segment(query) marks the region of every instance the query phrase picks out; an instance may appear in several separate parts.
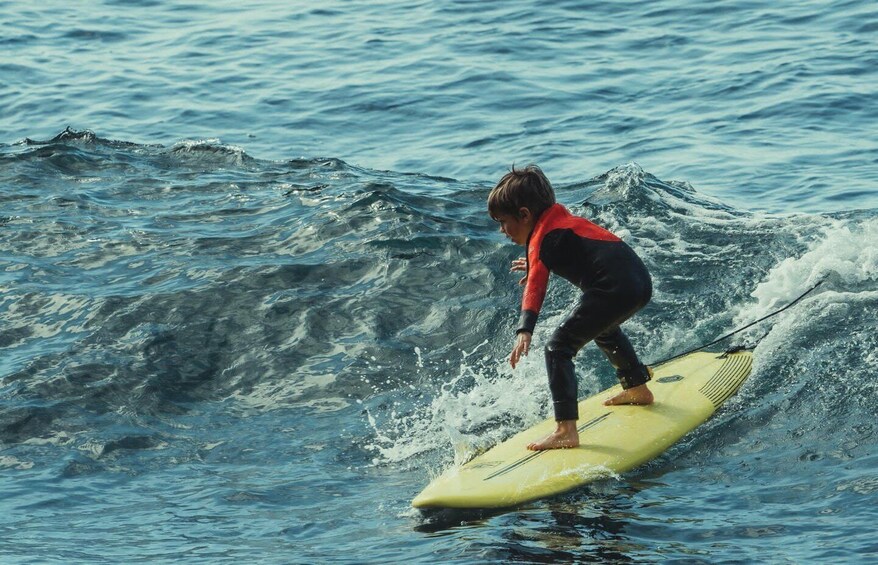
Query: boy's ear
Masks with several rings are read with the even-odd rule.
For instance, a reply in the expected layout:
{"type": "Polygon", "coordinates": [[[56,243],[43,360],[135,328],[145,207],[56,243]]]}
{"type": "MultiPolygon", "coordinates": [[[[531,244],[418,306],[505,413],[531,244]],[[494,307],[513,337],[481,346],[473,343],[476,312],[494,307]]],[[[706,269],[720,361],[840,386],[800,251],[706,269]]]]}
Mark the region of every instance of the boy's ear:
{"type": "Polygon", "coordinates": [[[529,221],[533,216],[529,208],[525,207],[521,207],[518,212],[519,220],[525,221],[529,221]]]}

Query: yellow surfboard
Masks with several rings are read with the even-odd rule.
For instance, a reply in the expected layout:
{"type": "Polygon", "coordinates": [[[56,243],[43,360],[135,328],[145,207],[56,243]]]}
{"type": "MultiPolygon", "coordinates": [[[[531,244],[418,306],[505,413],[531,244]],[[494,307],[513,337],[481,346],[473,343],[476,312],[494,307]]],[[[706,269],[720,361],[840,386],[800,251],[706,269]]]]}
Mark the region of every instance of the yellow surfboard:
{"type": "Polygon", "coordinates": [[[725,354],[699,352],[653,367],[654,375],[649,385],[656,401],[651,406],[603,406],[603,400],[622,389],[617,385],[579,403],[580,447],[535,452],[526,450],[527,443],[541,438],[554,430],[555,422],[549,419],[499,444],[460,467],[450,469],[430,483],[411,503],[415,508],[503,508],[558,494],[599,479],[620,474],[640,465],[662,453],[684,435],[708,419],[721,404],[733,394],[750,374],[753,358],[748,350],[725,354]]]}

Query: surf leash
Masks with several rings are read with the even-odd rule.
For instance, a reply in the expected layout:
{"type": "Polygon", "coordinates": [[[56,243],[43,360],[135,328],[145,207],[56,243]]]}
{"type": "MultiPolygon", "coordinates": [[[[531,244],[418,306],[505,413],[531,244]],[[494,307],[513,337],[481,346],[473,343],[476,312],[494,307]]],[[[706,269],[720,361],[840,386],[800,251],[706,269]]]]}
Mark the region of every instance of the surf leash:
{"type": "MultiPolygon", "coordinates": [[[[710,342],[673,356],[647,365],[652,366],[660,365],[687,355],[710,347],[746,330],[755,325],[780,314],[798,303],[825,282],[825,277],[785,306],[763,317],[710,342]]],[[[739,351],[743,349],[749,349],[756,346],[740,346],[731,348],[728,353],[739,351]]],[[[765,337],[765,333],[756,343],[765,337]]]]}

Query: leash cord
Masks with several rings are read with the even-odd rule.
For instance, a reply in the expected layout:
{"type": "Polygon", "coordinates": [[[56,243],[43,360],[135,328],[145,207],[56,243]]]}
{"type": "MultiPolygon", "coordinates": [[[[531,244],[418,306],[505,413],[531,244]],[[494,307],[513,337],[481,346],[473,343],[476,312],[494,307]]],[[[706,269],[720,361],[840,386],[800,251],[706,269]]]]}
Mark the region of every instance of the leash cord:
{"type": "MultiPolygon", "coordinates": [[[[660,365],[706,348],[721,342],[757,324],[775,316],[794,306],[822,284],[827,279],[823,279],[807,290],[787,305],[763,317],[710,342],[663,360],[647,364],[651,366],[660,365]]],[[[742,347],[738,349],[746,349],[751,347],[742,347]]],[[[756,343],[762,339],[761,337],[756,343]]],[[[763,338],[768,334],[766,333],[763,338]]]]}

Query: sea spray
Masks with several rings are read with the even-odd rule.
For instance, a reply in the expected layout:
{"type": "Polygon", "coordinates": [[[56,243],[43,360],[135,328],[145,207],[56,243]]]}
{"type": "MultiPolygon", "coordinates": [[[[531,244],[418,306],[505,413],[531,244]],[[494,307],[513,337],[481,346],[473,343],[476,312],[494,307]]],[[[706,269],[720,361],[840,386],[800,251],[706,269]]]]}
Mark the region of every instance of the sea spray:
{"type": "Polygon", "coordinates": [[[498,359],[486,349],[490,342],[486,341],[469,352],[462,352],[456,367],[452,369],[431,363],[418,370],[429,371],[436,394],[426,396],[427,403],[416,403],[408,413],[391,412],[381,423],[371,411],[366,411],[368,421],[375,433],[375,439],[367,448],[377,454],[372,463],[378,464],[403,462],[425,452],[432,452],[439,461],[448,461],[447,457],[453,454],[453,465],[459,465],[541,417],[547,405],[547,390],[541,353],[532,352],[514,372],[505,363],[505,358],[498,359]]]}

